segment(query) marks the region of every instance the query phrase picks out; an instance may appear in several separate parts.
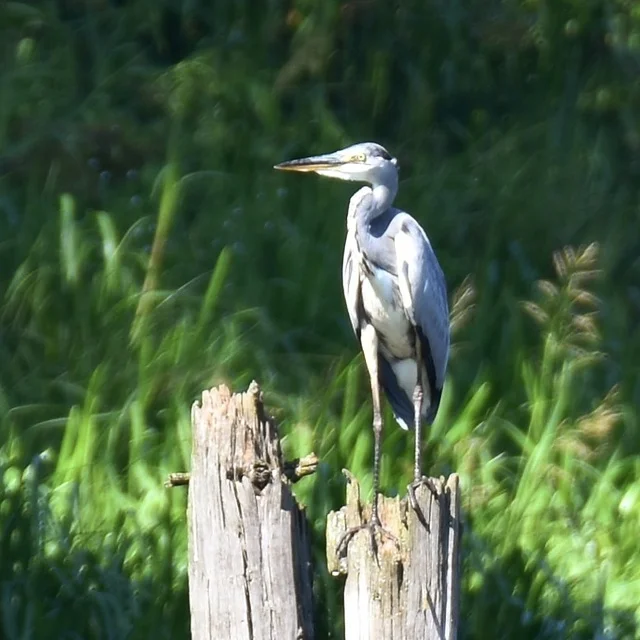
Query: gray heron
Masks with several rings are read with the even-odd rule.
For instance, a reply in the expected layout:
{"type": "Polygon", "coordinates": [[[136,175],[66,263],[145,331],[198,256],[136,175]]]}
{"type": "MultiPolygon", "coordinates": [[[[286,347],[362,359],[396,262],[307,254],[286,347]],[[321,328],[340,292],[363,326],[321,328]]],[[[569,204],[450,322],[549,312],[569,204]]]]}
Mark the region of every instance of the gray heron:
{"type": "Polygon", "coordinates": [[[274,166],[279,170],[309,172],[340,180],[366,183],[350,199],[347,216],[347,231],[342,270],[344,295],[352,327],[361,345],[370,378],[373,410],[374,454],[373,481],[374,498],[369,526],[373,536],[375,529],[383,531],[378,512],[380,449],[383,424],[380,397],[380,386],[384,390],[397,422],[402,428],[415,430],[414,479],[408,490],[411,503],[423,521],[413,490],[426,479],[421,474],[421,427],[423,421],[432,422],[439,407],[448,360],[450,339],[448,302],[445,278],[425,231],[411,215],[393,206],[398,187],[398,162],[383,147],[375,143],[360,143],[332,153],[287,161],[274,166]]]}

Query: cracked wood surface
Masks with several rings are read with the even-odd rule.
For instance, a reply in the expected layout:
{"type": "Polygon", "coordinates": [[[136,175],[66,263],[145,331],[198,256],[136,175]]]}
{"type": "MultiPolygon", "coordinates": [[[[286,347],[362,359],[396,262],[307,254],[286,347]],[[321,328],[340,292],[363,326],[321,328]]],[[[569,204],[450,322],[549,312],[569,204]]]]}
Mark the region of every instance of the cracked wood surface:
{"type": "Polygon", "coordinates": [[[388,537],[377,537],[377,556],[372,551],[370,535],[367,529],[357,532],[349,544],[346,557],[337,557],[339,543],[345,531],[370,519],[371,506],[362,504],[358,481],[346,471],[348,480],[346,505],[339,511],[330,513],[327,522],[327,559],[329,572],[335,576],[347,574],[344,592],[345,622],[345,640],[455,640],[457,635],[458,605],[460,582],[459,560],[461,535],[458,476],[428,479],[429,486],[421,485],[416,490],[416,498],[424,516],[426,528],[405,500],[380,496],[378,506],[383,527],[398,540],[398,546],[388,537]]]}
{"type": "Polygon", "coordinates": [[[275,423],[265,415],[258,386],[253,382],[246,394],[232,394],[225,385],[202,393],[202,401],[194,403],[192,410],[193,444],[188,503],[189,537],[189,588],[192,640],[226,640],[313,639],[312,603],[312,580],[308,531],[303,512],[298,506],[286,478],[275,423]]]}

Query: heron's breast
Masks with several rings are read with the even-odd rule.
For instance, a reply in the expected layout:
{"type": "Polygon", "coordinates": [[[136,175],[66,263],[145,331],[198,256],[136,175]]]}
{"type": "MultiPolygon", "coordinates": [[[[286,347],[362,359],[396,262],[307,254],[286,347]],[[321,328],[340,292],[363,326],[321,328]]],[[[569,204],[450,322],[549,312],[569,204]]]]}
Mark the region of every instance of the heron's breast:
{"type": "Polygon", "coordinates": [[[373,273],[363,277],[361,285],[362,304],[367,315],[379,336],[381,343],[381,348],[390,356],[395,359],[402,359],[411,357],[414,353],[414,348],[411,338],[411,327],[405,312],[400,302],[399,292],[392,275],[380,269],[374,269],[373,273]]]}

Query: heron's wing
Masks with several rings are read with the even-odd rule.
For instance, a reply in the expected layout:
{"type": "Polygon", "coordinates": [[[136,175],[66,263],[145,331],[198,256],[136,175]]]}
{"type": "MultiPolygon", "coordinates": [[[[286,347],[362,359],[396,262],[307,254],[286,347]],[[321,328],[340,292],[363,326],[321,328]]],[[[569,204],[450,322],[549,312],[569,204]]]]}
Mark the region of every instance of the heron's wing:
{"type": "Polygon", "coordinates": [[[445,278],[426,234],[417,222],[409,214],[399,215],[394,240],[398,281],[402,303],[411,322],[427,341],[433,365],[436,391],[441,391],[444,382],[449,352],[449,313],[445,278]]]}
{"type": "Polygon", "coordinates": [[[355,334],[359,339],[359,325],[358,310],[360,303],[360,269],[358,259],[359,253],[356,239],[354,234],[350,232],[347,235],[344,249],[342,273],[344,296],[351,324],[355,334]]]}

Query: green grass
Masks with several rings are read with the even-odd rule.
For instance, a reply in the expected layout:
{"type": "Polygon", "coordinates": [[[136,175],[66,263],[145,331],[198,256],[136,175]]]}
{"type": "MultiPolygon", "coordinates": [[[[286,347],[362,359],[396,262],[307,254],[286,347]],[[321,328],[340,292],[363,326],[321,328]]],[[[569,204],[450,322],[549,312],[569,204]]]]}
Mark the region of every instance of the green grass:
{"type": "MultiPolygon", "coordinates": [[[[565,1],[541,13],[535,2],[498,18],[442,12],[427,16],[421,6],[376,4],[370,14],[331,2],[316,6],[296,2],[286,13],[269,2],[254,16],[240,6],[161,5],[138,0],[126,8],[50,3],[3,5],[0,99],[0,638],[172,638],[188,636],[185,509],[187,492],[162,486],[167,473],[189,469],[191,404],[203,389],[226,380],[236,391],[259,379],[292,457],[315,451],[322,460],[317,474],[294,487],[312,522],[319,637],[341,637],[341,586],[325,572],[323,535],[326,513],[344,502],[343,466],[351,469],[370,493],[372,452],[371,407],[365,370],[343,308],[340,269],[349,186],[271,171],[272,164],[295,155],[330,150],[357,139],[378,138],[401,157],[400,204],[424,223],[446,271],[453,303],[454,350],[441,410],[426,435],[425,471],[461,474],[465,516],[463,638],[640,638],[640,561],[637,551],[640,497],[637,296],[637,184],[627,155],[634,146],[636,83],[614,59],[588,56],[599,21],[565,1]],[[504,40],[506,29],[536,16],[537,42],[504,40]],[[565,22],[575,11],[585,40],[566,41],[565,22]],[[171,7],[181,9],[173,33],[163,21],[171,7]],[[604,105],[603,89],[616,104],[604,105]]],[[[386,407],[381,481],[385,491],[404,493],[412,468],[412,438],[396,427],[386,407]]],[[[632,50],[633,16],[624,40],[632,50]]],[[[627,11],[609,1],[606,10],[627,11]]]]}

